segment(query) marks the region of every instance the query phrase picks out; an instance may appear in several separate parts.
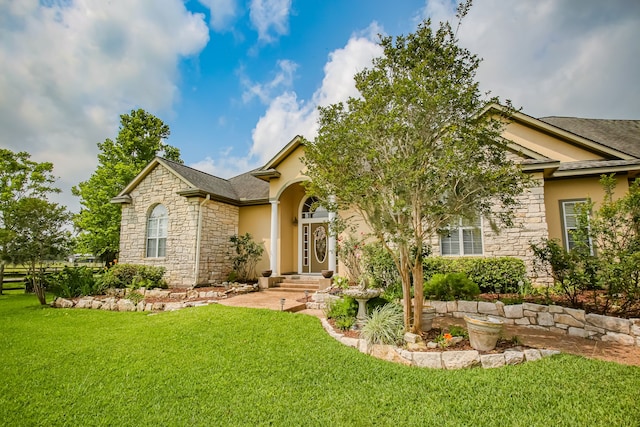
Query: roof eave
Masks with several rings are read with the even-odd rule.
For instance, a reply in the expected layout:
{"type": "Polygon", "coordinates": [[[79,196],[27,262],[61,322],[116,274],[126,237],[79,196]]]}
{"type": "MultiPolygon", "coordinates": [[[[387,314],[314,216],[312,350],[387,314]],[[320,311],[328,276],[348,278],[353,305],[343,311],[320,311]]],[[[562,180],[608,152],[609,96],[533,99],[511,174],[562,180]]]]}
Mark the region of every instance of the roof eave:
{"type": "Polygon", "coordinates": [[[257,178],[269,182],[271,179],[278,178],[281,176],[280,172],[272,168],[251,172],[251,175],[257,178]]]}
{"type": "Polygon", "coordinates": [[[559,170],[553,173],[552,177],[555,178],[577,177],[592,176],[598,176],[606,174],[627,174],[632,178],[640,175],[640,166],[633,167],[625,166],[606,166],[602,167],[594,167],[575,169],[563,170],[559,170]]]}
{"type": "Polygon", "coordinates": [[[242,207],[247,206],[252,206],[269,204],[269,199],[267,198],[262,198],[258,199],[241,199],[239,205],[240,206],[242,207]]]}
{"type": "Polygon", "coordinates": [[[553,176],[558,169],[560,165],[560,161],[548,161],[550,162],[545,162],[530,164],[522,164],[521,167],[522,171],[528,173],[543,172],[544,177],[549,177],[553,176]]]}
{"type": "Polygon", "coordinates": [[[132,203],[132,199],[130,195],[128,194],[123,194],[125,195],[120,195],[115,197],[110,200],[110,203],[115,204],[128,204],[132,203]]]}
{"type": "Polygon", "coordinates": [[[237,206],[241,204],[239,200],[229,198],[208,192],[204,190],[197,188],[189,188],[191,189],[181,190],[175,193],[181,196],[188,198],[206,198],[208,195],[211,200],[217,201],[237,206]]]}

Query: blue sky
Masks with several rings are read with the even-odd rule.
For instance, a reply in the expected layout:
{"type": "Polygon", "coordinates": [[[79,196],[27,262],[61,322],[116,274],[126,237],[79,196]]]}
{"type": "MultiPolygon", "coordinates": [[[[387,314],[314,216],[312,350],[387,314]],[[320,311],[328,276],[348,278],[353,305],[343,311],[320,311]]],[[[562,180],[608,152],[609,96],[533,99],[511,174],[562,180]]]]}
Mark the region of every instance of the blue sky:
{"type": "MultiPolygon", "coordinates": [[[[230,177],[261,165],[297,134],[314,138],[317,106],[341,101],[357,95],[352,80],[353,73],[366,67],[380,51],[377,34],[395,35],[412,33],[420,21],[430,16],[435,21],[454,19],[455,1],[441,0],[186,0],[0,0],[0,146],[30,152],[36,161],[52,161],[63,192],[57,200],[77,211],[79,201],[70,194],[70,187],[88,178],[97,165],[97,143],[116,136],[120,114],[142,107],[164,120],[172,128],[169,143],[180,148],[186,164],[219,176],[230,177]]],[[[483,89],[510,100],[534,117],[554,115],[599,118],[640,119],[640,2],[633,0],[476,0],[459,33],[460,43],[484,59],[477,75],[483,89]]]]}

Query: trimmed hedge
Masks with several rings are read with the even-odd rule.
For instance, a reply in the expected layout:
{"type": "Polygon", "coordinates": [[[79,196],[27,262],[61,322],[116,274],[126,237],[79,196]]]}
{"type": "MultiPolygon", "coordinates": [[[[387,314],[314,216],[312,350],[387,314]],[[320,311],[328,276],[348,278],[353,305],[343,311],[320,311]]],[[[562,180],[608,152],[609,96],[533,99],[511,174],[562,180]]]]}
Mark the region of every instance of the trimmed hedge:
{"type": "Polygon", "coordinates": [[[482,293],[496,292],[499,288],[500,293],[509,293],[518,291],[518,282],[527,283],[526,271],[526,267],[523,261],[519,258],[507,257],[496,257],[478,258],[466,257],[456,258],[434,257],[426,257],[423,263],[425,281],[429,281],[434,274],[463,273],[472,281],[478,285],[482,293]]]}

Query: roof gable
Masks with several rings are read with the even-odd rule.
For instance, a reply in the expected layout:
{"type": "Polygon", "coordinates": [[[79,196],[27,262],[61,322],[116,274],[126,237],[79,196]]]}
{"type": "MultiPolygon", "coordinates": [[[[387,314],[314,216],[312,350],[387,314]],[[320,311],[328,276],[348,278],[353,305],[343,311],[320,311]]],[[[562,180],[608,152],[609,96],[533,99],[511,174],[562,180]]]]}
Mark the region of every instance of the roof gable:
{"type": "Polygon", "coordinates": [[[209,195],[212,199],[236,205],[248,204],[264,202],[268,200],[268,183],[254,177],[249,172],[227,180],[163,158],[156,157],[111,201],[115,203],[128,203],[131,199],[129,195],[150,172],[157,167],[164,167],[185,184],[185,189],[177,193],[187,197],[197,196],[202,197],[209,195]]]}
{"type": "MultiPolygon", "coordinates": [[[[520,112],[514,112],[510,119],[511,123],[516,123],[552,137],[558,141],[593,154],[607,160],[632,160],[639,157],[619,148],[621,144],[609,144],[604,140],[593,140],[564,128],[557,126],[560,122],[546,119],[538,119],[520,112]]],[[[490,113],[492,110],[498,112],[503,112],[506,108],[496,104],[490,104],[483,110],[482,114],[490,113]]],[[[640,125],[640,121],[629,121],[636,122],[640,125]]],[[[589,119],[576,119],[579,120],[591,120],[589,119]]]]}
{"type": "Polygon", "coordinates": [[[570,117],[559,117],[553,116],[540,118],[539,120],[595,142],[598,142],[607,146],[638,158],[640,158],[640,120],[620,120],[598,119],[590,119],[570,117]]]}

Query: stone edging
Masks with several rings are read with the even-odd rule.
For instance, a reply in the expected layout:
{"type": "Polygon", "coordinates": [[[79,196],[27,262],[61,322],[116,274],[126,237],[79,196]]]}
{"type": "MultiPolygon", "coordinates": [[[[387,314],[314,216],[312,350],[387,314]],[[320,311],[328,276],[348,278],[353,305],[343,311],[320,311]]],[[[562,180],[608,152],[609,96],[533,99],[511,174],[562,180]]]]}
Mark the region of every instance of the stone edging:
{"type": "Polygon", "coordinates": [[[226,299],[229,293],[239,294],[255,291],[255,287],[250,285],[241,286],[234,286],[224,292],[210,291],[200,291],[196,289],[173,290],[163,289],[149,289],[141,288],[133,291],[127,288],[117,289],[111,289],[108,296],[87,296],[75,298],[65,298],[57,297],[50,305],[55,308],[74,308],[97,309],[111,311],[145,311],[149,312],[156,311],[171,311],[189,307],[203,306],[217,303],[219,299],[226,299]],[[134,292],[145,298],[158,298],[171,299],[172,301],[147,302],[143,299],[137,303],[129,296],[134,292]]]}
{"type": "Polygon", "coordinates": [[[439,316],[448,316],[456,318],[462,318],[468,314],[480,314],[489,315],[501,319],[508,325],[515,325],[541,329],[556,333],[631,346],[640,346],[640,318],[627,319],[600,315],[591,313],[586,314],[584,310],[568,308],[560,306],[526,303],[511,305],[506,305],[500,301],[496,302],[468,301],[458,300],[460,301],[426,301],[424,306],[431,305],[439,316]]]}
{"type": "Polygon", "coordinates": [[[346,337],[336,332],[326,319],[321,318],[322,325],[328,334],[343,344],[357,349],[361,352],[385,360],[403,364],[409,366],[423,367],[448,370],[474,367],[493,368],[539,360],[544,357],[560,354],[558,350],[536,349],[526,349],[521,351],[517,349],[509,349],[502,353],[490,354],[481,354],[475,350],[432,352],[424,352],[410,351],[391,345],[376,345],[368,346],[364,339],[346,337]]]}

